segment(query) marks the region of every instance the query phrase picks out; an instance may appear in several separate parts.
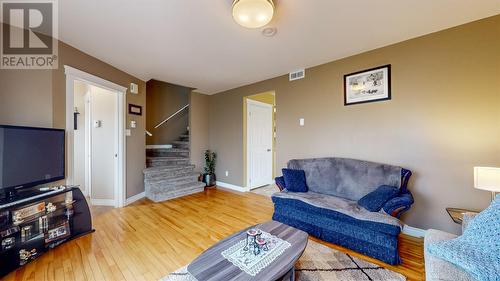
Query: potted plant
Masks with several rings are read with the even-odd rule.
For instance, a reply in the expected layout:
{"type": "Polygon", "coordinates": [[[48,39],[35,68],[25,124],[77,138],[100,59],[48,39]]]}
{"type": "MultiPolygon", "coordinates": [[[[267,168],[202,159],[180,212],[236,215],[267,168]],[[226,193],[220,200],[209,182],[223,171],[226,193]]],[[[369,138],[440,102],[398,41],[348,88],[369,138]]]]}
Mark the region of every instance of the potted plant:
{"type": "Polygon", "coordinates": [[[216,185],[215,165],[216,159],[216,153],[212,151],[208,150],[206,150],[204,156],[205,154],[205,166],[204,170],[205,172],[203,175],[203,181],[206,185],[206,187],[212,187],[216,185]]]}

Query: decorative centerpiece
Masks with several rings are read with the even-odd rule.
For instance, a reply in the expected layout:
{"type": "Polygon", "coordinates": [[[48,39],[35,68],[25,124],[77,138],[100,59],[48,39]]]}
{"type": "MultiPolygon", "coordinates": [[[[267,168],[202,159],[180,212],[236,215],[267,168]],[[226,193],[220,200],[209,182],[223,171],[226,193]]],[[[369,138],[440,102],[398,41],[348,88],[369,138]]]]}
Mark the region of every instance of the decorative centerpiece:
{"type": "Polygon", "coordinates": [[[283,253],[286,249],[290,247],[291,245],[288,241],[281,239],[271,234],[256,228],[253,228],[246,231],[244,239],[221,253],[223,257],[242,270],[252,276],[254,276],[269,265],[274,260],[283,253]]]}
{"type": "Polygon", "coordinates": [[[247,235],[245,248],[244,246],[243,251],[246,251],[252,253],[256,255],[260,254],[261,250],[265,250],[266,251],[268,250],[267,245],[267,240],[261,237],[262,233],[262,231],[258,229],[249,229],[246,233],[247,235]]]}

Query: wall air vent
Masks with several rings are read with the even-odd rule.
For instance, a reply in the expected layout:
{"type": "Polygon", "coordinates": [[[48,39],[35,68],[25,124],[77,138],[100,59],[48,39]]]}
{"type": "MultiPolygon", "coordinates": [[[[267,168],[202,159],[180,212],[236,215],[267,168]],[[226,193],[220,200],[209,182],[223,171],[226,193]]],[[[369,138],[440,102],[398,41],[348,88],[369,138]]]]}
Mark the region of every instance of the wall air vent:
{"type": "Polygon", "coordinates": [[[299,70],[289,73],[289,81],[292,81],[302,79],[305,77],[305,69],[300,69],[302,70],[299,70]]]}

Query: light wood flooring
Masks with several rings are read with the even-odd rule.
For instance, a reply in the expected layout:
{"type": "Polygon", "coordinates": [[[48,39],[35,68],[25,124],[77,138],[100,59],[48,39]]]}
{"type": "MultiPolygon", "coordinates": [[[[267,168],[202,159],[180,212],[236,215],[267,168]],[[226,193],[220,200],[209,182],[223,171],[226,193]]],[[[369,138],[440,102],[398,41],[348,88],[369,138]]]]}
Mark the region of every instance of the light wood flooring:
{"type": "MultiPolygon", "coordinates": [[[[124,208],[116,209],[105,207],[92,207],[93,221],[96,232],[67,243],[45,254],[33,262],[7,276],[2,280],[157,280],[171,272],[187,264],[203,251],[221,239],[243,228],[272,219],[273,206],[270,198],[254,193],[239,193],[216,189],[160,203],[153,203],[146,198],[124,208]]],[[[400,247],[403,264],[399,266],[391,266],[331,244],[310,238],[326,245],[378,264],[406,275],[409,280],[424,280],[423,251],[423,240],[401,234],[400,247]]]]}

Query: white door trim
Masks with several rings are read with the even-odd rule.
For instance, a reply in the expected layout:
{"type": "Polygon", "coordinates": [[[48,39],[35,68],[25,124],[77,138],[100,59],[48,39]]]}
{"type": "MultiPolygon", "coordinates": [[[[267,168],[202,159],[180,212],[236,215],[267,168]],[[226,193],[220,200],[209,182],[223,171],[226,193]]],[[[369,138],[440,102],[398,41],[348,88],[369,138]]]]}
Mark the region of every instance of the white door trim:
{"type": "Polygon", "coordinates": [[[115,136],[115,146],[117,150],[115,177],[114,195],[114,207],[123,207],[126,200],[126,149],[125,126],[126,98],[127,88],[104,79],[77,69],[64,64],[66,79],[66,120],[67,160],[67,176],[66,178],[67,184],[74,184],[74,157],[73,153],[74,137],[73,119],[74,105],[74,81],[82,81],[88,84],[103,88],[117,94],[116,102],[118,118],[116,118],[117,126],[118,130],[115,136]]]}
{"type": "MultiPolygon", "coordinates": [[[[266,107],[273,108],[273,105],[253,100],[246,98],[246,130],[246,184],[246,189],[251,190],[251,189],[256,187],[257,186],[252,186],[250,180],[250,168],[251,170],[250,159],[251,149],[249,148],[250,138],[249,127],[250,129],[249,122],[249,111],[248,109],[250,104],[266,107]]],[[[272,184],[273,182],[272,181],[268,184],[272,184]]],[[[272,134],[271,137],[273,137],[272,134]]]]}

